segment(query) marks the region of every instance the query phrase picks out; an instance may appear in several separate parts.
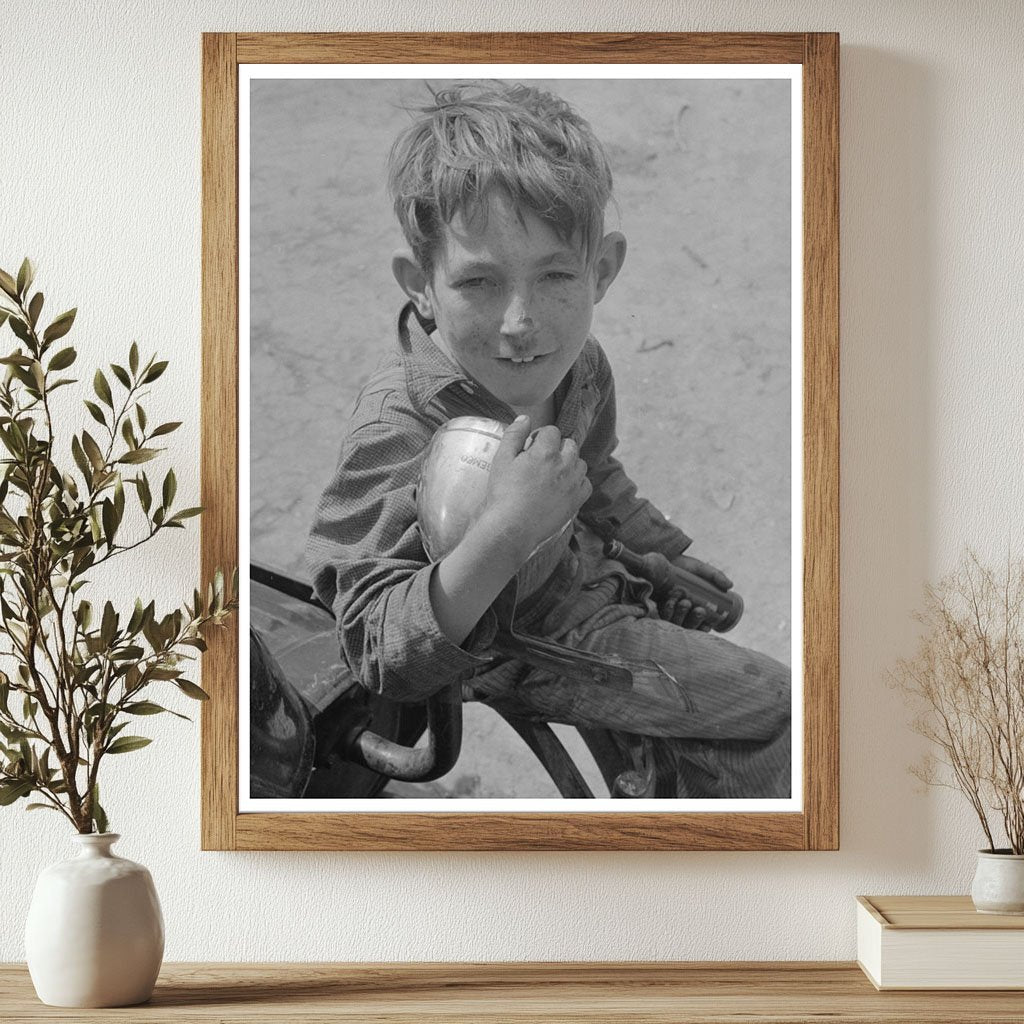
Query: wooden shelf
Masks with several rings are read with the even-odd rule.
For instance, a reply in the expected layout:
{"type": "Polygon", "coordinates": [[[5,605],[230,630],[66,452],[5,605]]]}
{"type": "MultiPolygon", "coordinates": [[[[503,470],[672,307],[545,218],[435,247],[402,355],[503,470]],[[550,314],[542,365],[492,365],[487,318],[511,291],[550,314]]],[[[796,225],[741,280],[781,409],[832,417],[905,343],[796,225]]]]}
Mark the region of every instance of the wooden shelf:
{"type": "Polygon", "coordinates": [[[278,1024],[319,1024],[358,1021],[449,1024],[615,1022],[635,1024],[704,1024],[773,1022],[777,1024],[887,1024],[969,1024],[975,1022],[1018,1024],[1024,1019],[1024,992],[877,992],[854,963],[799,963],[371,964],[165,964],[152,1001],[142,1006],[115,1010],[66,1010],[45,1006],[37,1000],[24,964],[0,965],[0,1019],[7,1024],[46,1021],[115,1021],[130,1024],[157,1022],[274,1022],[278,1024]]]}

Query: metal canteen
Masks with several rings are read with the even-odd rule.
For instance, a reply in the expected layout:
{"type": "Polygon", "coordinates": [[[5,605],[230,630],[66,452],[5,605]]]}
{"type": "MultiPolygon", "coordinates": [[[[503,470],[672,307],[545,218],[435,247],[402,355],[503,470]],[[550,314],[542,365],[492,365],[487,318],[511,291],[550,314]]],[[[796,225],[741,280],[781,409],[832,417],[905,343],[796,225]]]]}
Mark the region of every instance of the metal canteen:
{"type": "MultiPolygon", "coordinates": [[[[438,428],[424,455],[417,490],[417,517],[424,549],[431,560],[437,562],[456,547],[477,515],[485,499],[492,462],[505,430],[503,423],[483,417],[457,417],[438,428]]],[[[515,585],[513,580],[511,602],[499,599],[495,606],[499,628],[493,642],[496,650],[562,676],[621,690],[630,690],[633,676],[626,667],[612,663],[607,657],[575,650],[541,638],[517,633],[514,627],[515,585]]],[[[556,543],[568,525],[537,546],[530,558],[549,543],[556,543]]]]}
{"type": "Polygon", "coordinates": [[[417,517],[424,549],[431,561],[438,561],[456,547],[477,515],[486,495],[491,464],[506,427],[498,421],[482,417],[458,417],[447,422],[438,429],[427,448],[421,466],[417,492],[417,517]]]}

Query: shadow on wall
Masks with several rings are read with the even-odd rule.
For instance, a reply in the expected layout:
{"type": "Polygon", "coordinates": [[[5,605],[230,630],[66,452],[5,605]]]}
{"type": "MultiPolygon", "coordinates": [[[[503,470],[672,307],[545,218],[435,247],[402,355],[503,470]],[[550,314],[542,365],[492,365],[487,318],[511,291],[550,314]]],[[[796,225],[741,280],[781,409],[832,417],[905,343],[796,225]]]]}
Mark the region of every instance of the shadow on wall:
{"type": "Polygon", "coordinates": [[[923,741],[909,730],[910,712],[887,678],[897,658],[910,652],[915,631],[910,612],[920,605],[922,588],[931,571],[930,552],[933,533],[928,500],[934,476],[934,454],[929,444],[933,412],[933,297],[936,272],[933,241],[935,93],[932,70],[878,49],[843,47],[841,81],[841,280],[842,738],[841,846],[846,856],[861,857],[870,865],[898,864],[900,871],[925,871],[931,845],[928,805],[906,767],[920,756],[923,741]]]}

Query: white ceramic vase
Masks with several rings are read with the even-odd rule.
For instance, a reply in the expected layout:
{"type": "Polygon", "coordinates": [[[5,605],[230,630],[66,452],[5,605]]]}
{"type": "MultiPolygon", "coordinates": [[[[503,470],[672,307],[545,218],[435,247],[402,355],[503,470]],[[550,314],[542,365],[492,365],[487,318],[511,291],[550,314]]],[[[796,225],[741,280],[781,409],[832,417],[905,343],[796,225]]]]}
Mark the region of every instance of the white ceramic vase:
{"type": "Polygon", "coordinates": [[[120,837],[114,833],[73,836],[81,848],[78,856],[43,869],[38,879],[26,923],[26,960],[39,999],[48,1005],[71,1007],[112,1007],[139,1004],[151,996],[162,962],[164,939],[162,914],[151,876],[145,867],[114,855],[110,848],[120,837]]]}
{"type": "Polygon", "coordinates": [[[971,891],[972,898],[976,909],[982,913],[1024,915],[1024,855],[1013,854],[1008,850],[994,851],[979,851],[977,868],[971,891]]]}

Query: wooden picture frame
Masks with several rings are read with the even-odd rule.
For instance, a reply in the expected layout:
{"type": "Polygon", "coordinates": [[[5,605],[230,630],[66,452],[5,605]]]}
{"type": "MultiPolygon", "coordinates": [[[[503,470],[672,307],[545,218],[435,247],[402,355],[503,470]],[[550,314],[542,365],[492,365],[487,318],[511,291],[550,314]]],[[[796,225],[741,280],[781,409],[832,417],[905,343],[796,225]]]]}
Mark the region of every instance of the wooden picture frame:
{"type": "Polygon", "coordinates": [[[208,580],[217,566],[238,564],[239,394],[238,82],[240,65],[284,63],[465,64],[490,63],[795,64],[802,65],[803,119],[803,608],[802,810],[790,812],[631,813],[381,813],[239,812],[239,639],[234,629],[214,637],[203,659],[203,685],[212,695],[202,712],[202,849],[215,850],[831,850],[838,848],[839,797],[838,722],[839,631],[838,188],[839,38],[832,33],[642,34],[218,34],[204,34],[202,46],[203,232],[202,300],[203,380],[201,461],[203,518],[202,571],[208,580]]]}

